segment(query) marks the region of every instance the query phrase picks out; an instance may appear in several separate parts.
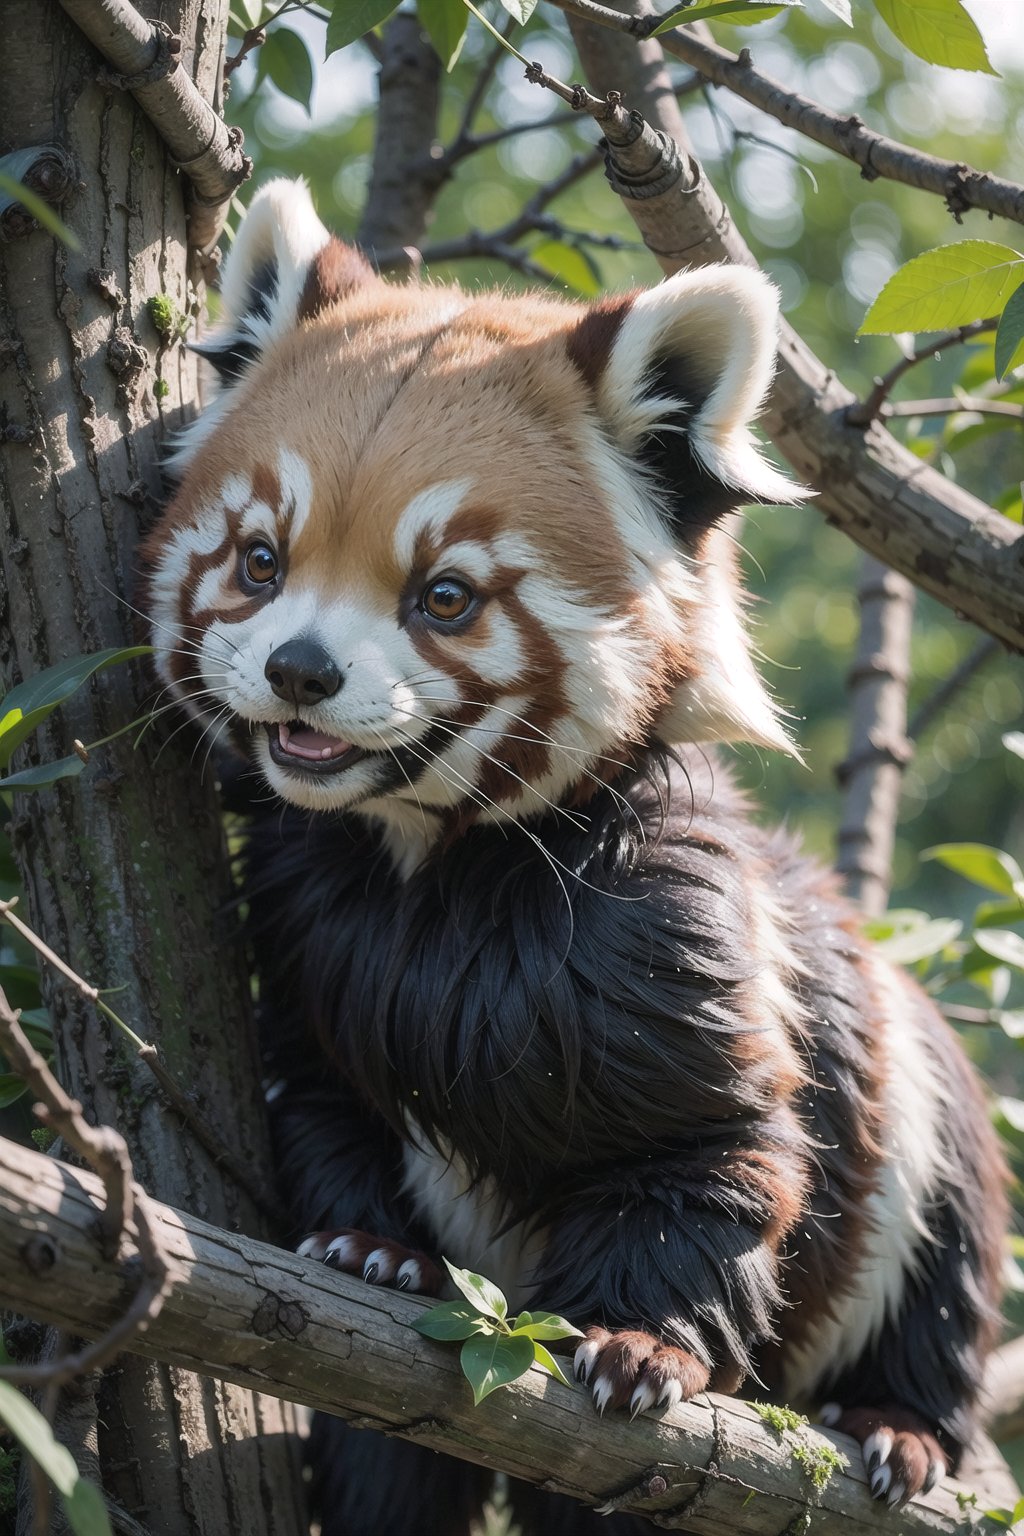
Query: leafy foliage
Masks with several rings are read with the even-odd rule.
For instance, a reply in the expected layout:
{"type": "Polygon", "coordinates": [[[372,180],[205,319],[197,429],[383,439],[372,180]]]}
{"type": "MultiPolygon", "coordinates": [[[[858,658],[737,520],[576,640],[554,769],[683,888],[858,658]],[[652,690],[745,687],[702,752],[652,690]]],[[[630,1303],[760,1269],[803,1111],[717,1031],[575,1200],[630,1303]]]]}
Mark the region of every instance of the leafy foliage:
{"type": "Polygon", "coordinates": [[[930,251],[910,260],[892,276],[870,308],[861,327],[861,333],[887,333],[949,329],[1001,313],[1024,279],[1024,255],[1013,248],[989,241],[967,240],[930,251]]]}
{"type": "Polygon", "coordinates": [[[506,1297],[492,1282],[477,1274],[454,1266],[445,1258],[446,1267],[463,1300],[444,1302],[422,1314],[411,1326],[426,1337],[445,1342],[463,1342],[460,1357],[462,1369],[474,1392],[474,1403],[478,1405],[491,1392],[520,1378],[535,1363],[566,1385],[572,1385],[542,1341],[581,1336],[578,1329],[554,1314],[522,1312],[509,1322],[506,1297]]]}
{"type": "Polygon", "coordinates": [[[51,1425],[26,1397],[8,1382],[0,1380],[0,1419],[26,1453],[35,1460],[55,1487],[61,1499],[69,1525],[76,1536],[112,1536],[112,1530],[102,1497],[96,1486],[81,1476],[69,1450],[57,1442],[51,1425]]]}
{"type": "Polygon", "coordinates": [[[875,8],[891,31],[913,54],[927,62],[952,68],[995,74],[977,26],[960,0],[874,0],[875,8]]]}

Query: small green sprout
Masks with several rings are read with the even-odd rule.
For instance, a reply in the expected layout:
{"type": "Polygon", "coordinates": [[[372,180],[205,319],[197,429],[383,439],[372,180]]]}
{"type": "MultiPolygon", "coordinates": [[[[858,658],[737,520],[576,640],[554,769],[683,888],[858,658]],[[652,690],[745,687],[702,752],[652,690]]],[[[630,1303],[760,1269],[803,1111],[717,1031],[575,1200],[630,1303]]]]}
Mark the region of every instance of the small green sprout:
{"type": "Polygon", "coordinates": [[[462,1341],[461,1368],[473,1389],[475,1406],[491,1392],[520,1378],[535,1362],[566,1386],[572,1385],[542,1341],[581,1336],[580,1331],[560,1317],[549,1313],[524,1311],[509,1322],[507,1302],[502,1292],[486,1278],[453,1265],[445,1258],[444,1263],[464,1300],[444,1302],[424,1312],[411,1325],[424,1336],[440,1341],[462,1341]]]}
{"type": "Polygon", "coordinates": [[[797,1433],[810,1422],[805,1416],[797,1413],[787,1406],[752,1402],[751,1405],[761,1418],[781,1436],[787,1430],[797,1433]]]}
{"type": "Polygon", "coordinates": [[[147,311],[154,328],[166,343],[184,336],[188,325],[188,318],[179,312],[172,299],[166,294],[150,296],[146,304],[147,311]]]}
{"type": "Polygon", "coordinates": [[[154,397],[158,400],[163,400],[170,394],[170,386],[166,379],[159,378],[154,382],[153,389],[154,397]]]}
{"type": "Polygon", "coordinates": [[[803,1431],[808,1425],[808,1419],[786,1406],[753,1402],[752,1406],[766,1424],[773,1428],[781,1439],[787,1432],[799,1440],[792,1448],[792,1458],[799,1464],[817,1492],[822,1493],[834,1474],[848,1466],[848,1460],[843,1454],[827,1443],[813,1443],[803,1438],[803,1431]]]}

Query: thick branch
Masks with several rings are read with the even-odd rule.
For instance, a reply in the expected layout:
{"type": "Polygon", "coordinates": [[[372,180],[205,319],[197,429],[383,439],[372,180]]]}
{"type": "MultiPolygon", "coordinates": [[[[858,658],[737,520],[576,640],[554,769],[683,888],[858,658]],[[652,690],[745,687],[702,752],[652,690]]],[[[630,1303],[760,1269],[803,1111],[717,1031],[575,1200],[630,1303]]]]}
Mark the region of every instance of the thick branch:
{"type": "Polygon", "coordinates": [[[415,15],[402,12],[394,16],[385,27],[379,81],[380,97],[370,192],[358,234],[359,244],[383,266],[388,262],[376,253],[418,245],[429,222],[433,202],[447,174],[441,155],[433,156],[439,114],[441,64],[415,15]]]}
{"type": "MultiPolygon", "coordinates": [[[[1024,224],[1024,186],[973,169],[965,164],[942,160],[870,130],[857,115],[839,115],[754,69],[748,47],[736,55],[710,41],[698,37],[689,25],[666,33],[659,40],[667,52],[691,66],[709,81],[727,89],[786,125],[859,165],[866,180],[882,177],[939,195],[957,220],[970,209],[978,209],[1024,224]]],[[[589,0],[554,0],[555,4],[571,14],[640,38],[646,33],[645,21],[589,0]]]]}
{"type": "MultiPolygon", "coordinates": [[[[861,547],[1012,648],[1024,649],[1024,538],[1014,524],[916,458],[875,421],[863,430],[850,425],[848,413],[856,399],[786,323],[780,331],[779,372],[761,424],[801,478],[818,489],[817,507],[861,547]]],[[[614,62],[615,84],[626,99],[676,140],[683,152],[676,180],[653,181],[658,195],[637,196],[633,190],[645,174],[638,158],[647,154],[651,178],[663,176],[665,147],[649,130],[623,149],[609,140],[609,175],[645,240],[666,274],[690,265],[729,260],[754,266],[755,260],[718,195],[703,176],[693,185],[694,160],[687,150],[685,131],[670,91],[649,89],[650,60],[639,66],[633,50],[619,50],[614,62]]],[[[608,89],[608,30],[579,21],[577,0],[565,0],[575,40],[585,68],[596,90],[608,89]]],[[[626,31],[631,17],[617,16],[626,31]]]]}
{"type": "MultiPolygon", "coordinates": [[[[832,1442],[849,1455],[850,1470],[834,1475],[818,1499],[801,1465],[793,1459],[794,1438],[780,1437],[744,1402],[705,1396],[658,1419],[597,1418],[587,1393],[558,1385],[537,1369],[475,1410],[454,1349],[430,1343],[408,1327],[422,1306],[404,1295],[362,1285],[333,1271],[151,1202],[151,1215],[176,1279],[162,1312],[131,1347],[153,1358],[268,1391],[341,1415],[357,1427],[374,1427],[592,1503],[652,1514],[661,1526],[700,1533],[741,1529],[749,1536],[774,1536],[813,1508],[813,1527],[858,1536],[892,1532],[892,1511],[869,1498],[856,1447],[843,1437],[802,1432],[811,1446],[832,1442]]],[[[101,1258],[93,1229],[103,1189],[97,1177],[0,1140],[0,1304],[88,1335],[107,1330],[124,1307],[127,1268],[101,1258]],[[28,1257],[44,1234],[52,1247],[54,1263],[41,1274],[28,1257]]],[[[902,1510],[899,1523],[904,1534],[962,1531],[963,1518],[949,1483],[902,1510]]],[[[981,1507],[1013,1502],[1013,1487],[987,1475],[981,1507]]]]}
{"type": "Polygon", "coordinates": [[[207,253],[217,243],[232,195],[251,173],[252,161],[242,153],[241,131],[228,128],[179,63],[180,40],[144,18],[128,0],[59,0],[64,9],[111,66],[110,84],[129,90],[161,136],[173,160],[188,177],[192,190],[188,205],[188,240],[190,247],[207,253]]]}

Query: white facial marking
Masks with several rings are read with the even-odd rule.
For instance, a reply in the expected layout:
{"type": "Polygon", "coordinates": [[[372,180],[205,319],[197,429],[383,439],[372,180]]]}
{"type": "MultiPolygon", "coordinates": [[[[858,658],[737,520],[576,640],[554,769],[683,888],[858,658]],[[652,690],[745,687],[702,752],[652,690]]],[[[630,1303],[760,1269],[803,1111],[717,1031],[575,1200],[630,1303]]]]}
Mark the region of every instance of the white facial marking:
{"type": "Polygon", "coordinates": [[[233,473],[225,480],[221,488],[220,501],[223,507],[230,513],[241,514],[251,502],[253,493],[252,482],[245,474],[233,473]]]}
{"type": "Polygon", "coordinates": [[[412,569],[418,540],[425,532],[440,543],[445,525],[458,509],[471,488],[472,482],[466,478],[437,483],[414,496],[400,516],[394,532],[394,547],[397,560],[401,568],[407,571],[412,569]]]}
{"type": "Polygon", "coordinates": [[[287,448],[282,448],[277,459],[283,509],[290,514],[289,536],[293,541],[300,536],[308,519],[313,499],[313,482],[309,466],[301,455],[287,448]]]}

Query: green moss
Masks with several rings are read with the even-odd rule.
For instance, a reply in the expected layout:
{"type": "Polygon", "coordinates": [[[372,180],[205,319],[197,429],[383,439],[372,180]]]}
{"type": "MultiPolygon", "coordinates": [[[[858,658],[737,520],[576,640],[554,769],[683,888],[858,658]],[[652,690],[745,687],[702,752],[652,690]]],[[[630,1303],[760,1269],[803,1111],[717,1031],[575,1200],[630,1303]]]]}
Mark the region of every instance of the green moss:
{"type": "Polygon", "coordinates": [[[962,1513],[968,1509],[977,1506],[978,1499],[975,1492],[965,1492],[961,1490],[955,1490],[955,1497],[962,1513]]]}
{"type": "Polygon", "coordinates": [[[829,1444],[812,1444],[802,1443],[793,1448],[793,1457],[802,1467],[806,1475],[819,1493],[825,1489],[835,1473],[842,1470],[848,1466],[848,1458],[829,1444]]]}
{"type": "Polygon", "coordinates": [[[48,1127],[37,1127],[29,1131],[32,1141],[40,1152],[46,1153],[57,1138],[56,1133],[48,1127]]]}
{"type": "Polygon", "coordinates": [[[188,325],[187,317],[181,314],[170,297],[165,294],[151,296],[147,301],[147,311],[154,328],[164,341],[171,341],[184,335],[188,325]]]}
{"type": "Polygon", "coordinates": [[[166,398],[170,392],[170,387],[167,381],[163,378],[159,378],[154,382],[153,389],[154,397],[159,400],[166,398]]]}
{"type": "Polygon", "coordinates": [[[809,1423],[806,1417],[785,1406],[752,1402],[751,1405],[765,1423],[774,1429],[781,1435],[787,1430],[796,1433],[809,1423]]]}

